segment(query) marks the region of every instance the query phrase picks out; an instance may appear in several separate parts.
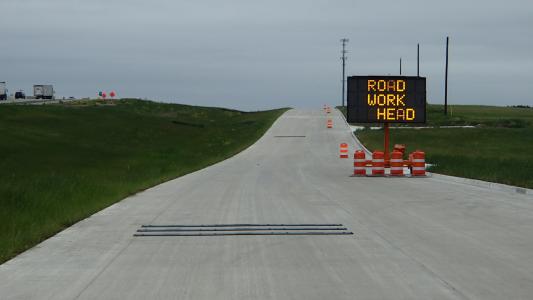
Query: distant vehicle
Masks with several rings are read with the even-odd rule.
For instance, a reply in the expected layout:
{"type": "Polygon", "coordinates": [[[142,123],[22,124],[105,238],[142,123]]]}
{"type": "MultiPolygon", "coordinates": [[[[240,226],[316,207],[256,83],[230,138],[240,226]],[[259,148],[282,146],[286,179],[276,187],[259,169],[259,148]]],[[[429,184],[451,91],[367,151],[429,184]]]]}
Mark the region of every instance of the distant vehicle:
{"type": "Polygon", "coordinates": [[[70,99],[72,100],[76,98],[72,96],[67,99],[70,99]]]}
{"type": "Polygon", "coordinates": [[[34,88],[34,95],[35,99],[54,99],[54,94],[53,85],[34,85],[33,90],[34,88]]]}
{"type": "Polygon", "coordinates": [[[15,92],[14,98],[17,99],[26,99],[26,95],[25,95],[24,91],[20,90],[22,91],[19,91],[15,92]]]}
{"type": "Polygon", "coordinates": [[[0,82],[0,100],[7,100],[8,92],[7,88],[6,87],[6,82],[0,82]]]}

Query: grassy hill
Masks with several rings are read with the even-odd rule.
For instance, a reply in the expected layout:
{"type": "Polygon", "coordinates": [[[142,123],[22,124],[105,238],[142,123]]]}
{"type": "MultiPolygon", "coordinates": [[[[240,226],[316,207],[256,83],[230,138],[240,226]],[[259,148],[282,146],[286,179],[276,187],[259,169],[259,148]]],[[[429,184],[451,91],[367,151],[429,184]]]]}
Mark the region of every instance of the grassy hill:
{"type": "Polygon", "coordinates": [[[286,109],[257,112],[244,112],[219,108],[200,107],[135,100],[104,101],[92,101],[76,102],[60,105],[1,105],[0,110],[0,244],[0,262],[4,261],[70,225],[134,193],[168,180],[202,168],[234,155],[255,142],[286,109]]]}
{"type": "MultiPolygon", "coordinates": [[[[427,113],[428,126],[460,125],[473,125],[477,128],[443,128],[419,129],[391,129],[391,145],[397,143],[406,145],[408,152],[420,149],[426,152],[426,161],[436,165],[431,168],[432,172],[532,188],[533,187],[533,108],[525,108],[458,105],[449,106],[449,115],[444,117],[442,105],[429,105],[427,113]]],[[[367,148],[374,150],[383,148],[383,131],[366,129],[355,133],[367,148]]]]}

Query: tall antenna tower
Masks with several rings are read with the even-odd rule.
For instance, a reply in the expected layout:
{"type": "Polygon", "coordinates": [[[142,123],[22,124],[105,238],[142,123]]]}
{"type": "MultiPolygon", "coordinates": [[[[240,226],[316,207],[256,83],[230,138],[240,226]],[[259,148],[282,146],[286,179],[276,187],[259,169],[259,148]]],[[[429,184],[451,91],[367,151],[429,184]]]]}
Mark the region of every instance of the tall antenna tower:
{"type": "Polygon", "coordinates": [[[342,52],[341,50],[342,58],[341,56],[342,64],[342,100],[341,102],[343,108],[345,105],[345,67],[347,58],[346,53],[347,53],[346,46],[350,39],[344,38],[340,40],[342,44],[342,52]]]}

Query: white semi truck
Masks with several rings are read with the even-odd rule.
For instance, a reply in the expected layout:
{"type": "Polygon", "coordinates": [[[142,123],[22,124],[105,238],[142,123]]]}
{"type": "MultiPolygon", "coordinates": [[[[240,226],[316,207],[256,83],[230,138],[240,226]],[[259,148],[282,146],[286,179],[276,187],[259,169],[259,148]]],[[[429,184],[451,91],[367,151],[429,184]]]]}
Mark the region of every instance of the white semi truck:
{"type": "Polygon", "coordinates": [[[34,85],[33,87],[34,95],[35,99],[54,99],[54,94],[53,85],[34,85]]]}
{"type": "Polygon", "coordinates": [[[6,85],[6,82],[0,82],[0,100],[7,100],[8,92],[6,85]]]}

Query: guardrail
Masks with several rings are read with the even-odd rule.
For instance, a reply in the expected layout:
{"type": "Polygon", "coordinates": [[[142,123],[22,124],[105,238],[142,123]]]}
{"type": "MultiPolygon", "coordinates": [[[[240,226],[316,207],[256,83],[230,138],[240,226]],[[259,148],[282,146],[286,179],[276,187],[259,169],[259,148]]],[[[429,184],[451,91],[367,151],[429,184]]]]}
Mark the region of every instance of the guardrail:
{"type": "Polygon", "coordinates": [[[84,99],[56,99],[36,99],[32,97],[33,98],[19,99],[15,99],[10,97],[6,100],[0,100],[0,104],[38,104],[53,103],[57,103],[71,101],[75,101],[82,100],[84,99]]]}

